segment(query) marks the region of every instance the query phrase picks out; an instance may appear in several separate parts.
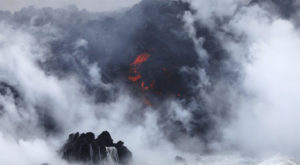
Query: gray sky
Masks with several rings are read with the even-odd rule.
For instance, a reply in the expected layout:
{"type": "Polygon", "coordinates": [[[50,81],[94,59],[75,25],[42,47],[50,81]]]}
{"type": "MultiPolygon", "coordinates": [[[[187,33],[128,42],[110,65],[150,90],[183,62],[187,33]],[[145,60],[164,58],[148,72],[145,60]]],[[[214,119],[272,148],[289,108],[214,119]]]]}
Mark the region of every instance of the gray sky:
{"type": "Polygon", "coordinates": [[[141,0],[0,0],[0,10],[6,10],[15,11],[20,9],[24,7],[30,6],[32,5],[36,7],[48,7],[59,8],[74,4],[79,8],[82,9],[86,9],[90,11],[109,11],[114,10],[125,7],[131,6],[140,1],[141,0]]]}

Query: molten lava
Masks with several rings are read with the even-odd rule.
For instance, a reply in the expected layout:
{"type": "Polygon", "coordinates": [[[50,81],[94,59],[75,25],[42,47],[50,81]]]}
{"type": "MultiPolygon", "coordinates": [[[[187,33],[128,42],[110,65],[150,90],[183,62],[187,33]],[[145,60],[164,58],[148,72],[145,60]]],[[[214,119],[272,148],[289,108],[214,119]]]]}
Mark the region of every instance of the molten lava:
{"type": "Polygon", "coordinates": [[[139,80],[140,78],[141,80],[141,75],[137,74],[139,75],[133,76],[129,76],[128,78],[130,81],[135,82],[139,80]]]}
{"type": "Polygon", "coordinates": [[[142,53],[144,54],[139,54],[135,60],[130,64],[130,71],[129,69],[130,75],[128,77],[129,80],[133,82],[136,82],[142,78],[142,76],[140,72],[138,70],[144,62],[146,62],[150,56],[150,54],[146,53],[142,53]]]}
{"type": "MultiPolygon", "coordinates": [[[[144,96],[143,100],[144,104],[149,105],[147,106],[152,106],[152,103],[150,98],[146,98],[149,96],[145,93],[150,93],[158,95],[162,95],[165,94],[160,87],[156,85],[156,80],[149,81],[149,77],[153,77],[153,74],[158,73],[157,71],[149,71],[145,73],[145,72],[141,70],[141,68],[145,62],[147,62],[151,56],[149,53],[141,53],[143,54],[139,54],[130,64],[129,67],[129,71],[128,80],[135,84],[142,92],[144,96]],[[147,77],[142,77],[147,74],[149,76],[147,77]]],[[[159,74],[161,74],[166,77],[167,84],[168,83],[172,83],[174,82],[169,82],[168,79],[171,79],[172,73],[175,72],[171,69],[166,67],[159,68],[161,67],[157,68],[159,70],[159,74]]],[[[174,96],[178,98],[182,98],[183,94],[179,92],[173,92],[174,96]]]]}
{"type": "Polygon", "coordinates": [[[133,66],[137,66],[142,64],[143,63],[147,61],[150,56],[150,54],[146,53],[145,53],[138,55],[138,57],[129,65],[133,66]]]}
{"type": "Polygon", "coordinates": [[[144,90],[149,90],[149,87],[144,85],[146,84],[143,82],[141,84],[141,88],[144,90]]]}
{"type": "MultiPolygon", "coordinates": [[[[148,91],[150,89],[154,89],[154,80],[149,86],[143,81],[142,80],[142,75],[139,69],[142,65],[144,63],[149,59],[151,55],[147,53],[141,53],[143,54],[139,54],[134,61],[130,64],[129,73],[128,79],[132,82],[136,83],[142,90],[143,91],[148,91]]],[[[144,103],[149,106],[152,106],[151,101],[145,98],[144,99],[144,103]]]]}

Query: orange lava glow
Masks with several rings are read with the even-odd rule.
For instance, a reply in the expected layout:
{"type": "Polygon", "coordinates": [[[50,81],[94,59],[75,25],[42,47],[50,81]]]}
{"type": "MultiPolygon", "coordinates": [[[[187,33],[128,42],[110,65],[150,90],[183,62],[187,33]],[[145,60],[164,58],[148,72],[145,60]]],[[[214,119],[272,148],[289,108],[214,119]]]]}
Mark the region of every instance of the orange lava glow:
{"type": "Polygon", "coordinates": [[[130,76],[128,76],[128,79],[133,82],[136,82],[142,78],[142,75],[138,72],[138,68],[145,62],[147,61],[150,56],[150,54],[146,53],[141,53],[143,54],[139,54],[135,60],[130,64],[130,68],[129,70],[130,76]]]}
{"type": "Polygon", "coordinates": [[[137,58],[130,64],[133,65],[140,65],[145,62],[147,61],[150,56],[150,54],[146,53],[141,53],[143,54],[139,54],[137,58]]]}
{"type": "Polygon", "coordinates": [[[143,82],[141,84],[141,88],[144,90],[149,90],[149,87],[144,85],[146,84],[143,82]]]}
{"type": "MultiPolygon", "coordinates": [[[[144,63],[149,59],[151,55],[147,53],[142,53],[141,55],[140,53],[132,63],[130,63],[129,74],[128,79],[132,82],[136,83],[143,91],[146,91],[150,89],[154,89],[154,81],[149,85],[145,85],[147,84],[143,81],[142,80],[142,75],[139,71],[139,69],[142,65],[144,63]]],[[[149,105],[147,106],[152,106],[151,101],[145,98],[144,99],[144,104],[149,105]]]]}
{"type": "MultiPolygon", "coordinates": [[[[143,63],[147,62],[151,56],[149,53],[144,53],[137,55],[137,57],[130,63],[129,67],[129,71],[128,80],[135,84],[141,91],[143,95],[143,100],[144,104],[148,106],[152,106],[152,103],[150,98],[147,98],[147,93],[150,92],[157,95],[163,95],[163,94],[156,85],[157,85],[155,81],[156,80],[149,81],[149,77],[147,77],[148,79],[143,78],[143,73],[145,76],[145,74],[149,75],[150,73],[151,72],[141,73],[141,70],[140,70],[143,65],[143,63]]],[[[162,68],[158,68],[166,75],[170,71],[169,68],[163,67],[162,68]]],[[[178,93],[174,93],[174,96],[178,98],[182,98],[184,95],[180,93],[176,92],[178,93]]]]}
{"type": "Polygon", "coordinates": [[[141,80],[141,75],[138,75],[134,76],[129,76],[128,79],[133,82],[137,82],[140,78],[141,80]]]}

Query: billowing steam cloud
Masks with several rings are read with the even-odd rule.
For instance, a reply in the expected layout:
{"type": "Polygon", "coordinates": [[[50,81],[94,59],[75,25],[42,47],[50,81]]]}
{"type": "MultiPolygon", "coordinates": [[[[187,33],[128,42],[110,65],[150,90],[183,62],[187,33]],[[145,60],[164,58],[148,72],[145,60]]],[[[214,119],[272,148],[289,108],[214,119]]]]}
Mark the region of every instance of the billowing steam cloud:
{"type": "Polygon", "coordinates": [[[298,100],[299,96],[298,46],[300,43],[298,1],[289,0],[287,4],[276,0],[261,1],[257,0],[194,0],[178,1],[144,0],[130,8],[107,13],[90,12],[71,6],[63,9],[27,7],[13,13],[6,11],[0,11],[0,145],[0,164],[69,164],[60,158],[58,151],[69,133],[90,131],[99,133],[104,130],[110,131],[117,140],[122,139],[131,150],[134,157],[133,164],[176,164],[176,159],[188,164],[204,163],[209,164],[225,163],[230,158],[229,164],[255,163],[256,160],[232,156],[225,159],[202,155],[217,155],[225,152],[246,154],[258,158],[279,153],[292,157],[299,154],[300,131],[298,127],[300,117],[298,100]]]}
{"type": "Polygon", "coordinates": [[[298,104],[295,98],[298,98],[298,89],[295,85],[299,82],[297,69],[298,50],[297,45],[299,41],[299,31],[297,27],[298,22],[294,19],[298,17],[297,9],[299,4],[298,1],[251,1],[250,3],[243,1],[214,1],[210,2],[198,1],[191,1],[197,13],[193,15],[195,20],[200,20],[200,23],[213,29],[220,40],[223,41],[223,45],[235,62],[240,63],[239,73],[238,86],[231,86],[229,94],[233,94],[231,102],[232,108],[230,110],[233,116],[228,127],[224,129],[223,136],[231,145],[255,154],[272,154],[281,153],[298,154],[299,143],[297,141],[299,135],[298,124],[299,117],[298,112],[298,104]],[[205,5],[209,11],[198,10],[205,5]]]}

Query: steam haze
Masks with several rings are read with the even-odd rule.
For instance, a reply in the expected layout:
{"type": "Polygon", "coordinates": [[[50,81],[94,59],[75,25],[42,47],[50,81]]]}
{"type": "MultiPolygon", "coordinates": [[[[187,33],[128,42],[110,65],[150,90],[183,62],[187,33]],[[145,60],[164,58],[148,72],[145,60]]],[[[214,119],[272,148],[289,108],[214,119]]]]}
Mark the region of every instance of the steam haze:
{"type": "Polygon", "coordinates": [[[19,0],[1,0],[0,3],[0,9],[2,10],[17,11],[23,8],[31,6],[38,7],[44,7],[61,8],[72,5],[74,5],[81,9],[83,9],[94,12],[108,11],[112,11],[117,10],[121,8],[125,8],[130,7],[135,4],[139,2],[139,0],[119,0],[121,1],[113,0],[99,0],[101,1],[93,0],[82,1],[78,0],[49,0],[51,1],[43,0],[29,0],[25,1],[19,0]]]}
{"type": "Polygon", "coordinates": [[[59,151],[70,133],[81,132],[92,132],[98,134],[105,130],[109,131],[116,141],[121,140],[133,152],[133,165],[163,165],[167,164],[206,165],[243,165],[296,164],[299,159],[300,149],[300,116],[299,107],[300,89],[299,46],[300,42],[299,19],[299,11],[300,3],[296,0],[281,1],[277,0],[182,0],[178,0],[82,1],[12,1],[0,0],[0,156],[0,164],[11,164],[40,165],[44,163],[65,165],[74,164],[62,159],[59,151]]]}

